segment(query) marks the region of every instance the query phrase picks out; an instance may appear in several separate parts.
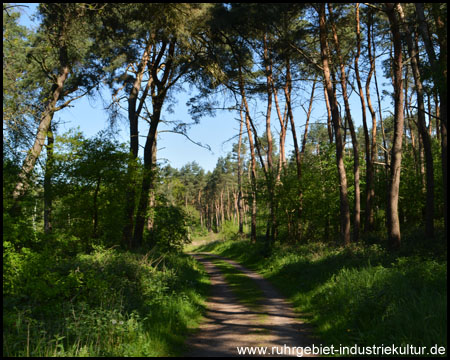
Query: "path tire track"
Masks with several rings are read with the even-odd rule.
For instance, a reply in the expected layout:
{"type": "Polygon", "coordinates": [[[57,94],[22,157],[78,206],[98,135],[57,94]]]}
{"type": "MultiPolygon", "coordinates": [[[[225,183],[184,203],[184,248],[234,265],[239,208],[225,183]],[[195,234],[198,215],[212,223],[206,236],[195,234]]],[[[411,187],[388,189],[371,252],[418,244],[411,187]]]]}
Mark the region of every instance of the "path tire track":
{"type": "MultiPolygon", "coordinates": [[[[212,291],[206,304],[207,308],[204,321],[195,335],[188,339],[187,344],[189,351],[185,356],[190,357],[211,357],[240,356],[237,347],[267,347],[266,356],[298,356],[294,349],[313,345],[311,327],[299,320],[290,305],[271,284],[260,275],[231,260],[207,253],[190,253],[194,258],[203,264],[210,278],[212,291]],[[232,291],[218,268],[214,265],[212,258],[220,259],[234,266],[256,282],[264,293],[263,310],[259,312],[248,308],[241,304],[232,291]],[[271,354],[272,346],[280,350],[289,349],[292,354],[271,354]]],[[[263,356],[261,353],[254,356],[263,356]]]]}

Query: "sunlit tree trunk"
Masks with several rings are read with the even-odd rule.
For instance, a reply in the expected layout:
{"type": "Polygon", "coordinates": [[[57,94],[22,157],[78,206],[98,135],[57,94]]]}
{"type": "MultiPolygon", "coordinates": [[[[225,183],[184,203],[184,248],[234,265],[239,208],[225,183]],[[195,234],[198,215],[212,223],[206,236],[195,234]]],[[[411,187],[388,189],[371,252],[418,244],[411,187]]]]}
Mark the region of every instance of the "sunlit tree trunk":
{"type": "Polygon", "coordinates": [[[242,170],[241,157],[242,137],[243,127],[242,108],[240,112],[241,117],[240,122],[239,138],[238,147],[238,173],[237,175],[238,185],[237,208],[238,212],[239,230],[239,234],[243,234],[243,228],[244,214],[242,200],[243,202],[242,185],[242,170]]]}
{"type": "MultiPolygon", "coordinates": [[[[376,146],[374,150],[371,146],[370,138],[367,123],[365,98],[359,72],[359,59],[361,48],[360,21],[359,14],[359,2],[356,5],[356,30],[357,52],[355,59],[355,75],[356,77],[361,105],[363,127],[365,142],[366,174],[366,190],[365,213],[365,220],[364,231],[367,232],[373,230],[374,216],[373,206],[374,192],[374,165],[371,153],[376,151],[376,146]]],[[[373,140],[375,143],[376,129],[376,116],[371,104],[369,104],[372,117],[372,130],[375,129],[375,135],[373,134],[373,140]]],[[[367,84],[370,88],[370,81],[373,71],[374,62],[370,58],[370,63],[371,65],[367,79],[367,84]]],[[[370,39],[369,41],[368,48],[370,53],[370,39]]],[[[370,98],[370,92],[367,93],[369,100],[370,98]]]]}
{"type": "MultiPolygon", "coordinates": [[[[130,129],[130,150],[132,155],[132,159],[135,160],[138,158],[139,142],[139,135],[138,130],[139,116],[146,98],[148,91],[144,92],[143,96],[141,97],[139,107],[137,108],[137,103],[138,97],[141,87],[143,76],[149,62],[151,45],[149,40],[137,69],[136,77],[128,98],[128,117],[130,129]]],[[[125,219],[125,223],[122,235],[124,244],[131,246],[132,240],[135,205],[135,198],[136,194],[135,187],[136,184],[133,184],[135,172],[135,164],[131,162],[128,166],[128,170],[129,178],[133,180],[126,192],[125,219]]],[[[147,88],[150,86],[150,79],[147,88]]]]}
{"type": "MultiPolygon", "coordinates": [[[[56,79],[56,84],[53,86],[51,95],[41,116],[39,125],[34,143],[32,147],[28,152],[26,157],[23,163],[21,171],[19,175],[19,180],[13,192],[13,197],[15,201],[19,200],[25,193],[28,187],[28,179],[44,146],[52,119],[56,108],[56,104],[62,93],[64,84],[69,74],[69,66],[67,65],[62,65],[61,70],[56,79]]],[[[67,48],[60,49],[63,64],[67,62],[67,48]]]]}
{"type": "Polygon", "coordinates": [[[361,210],[360,199],[360,178],[359,155],[358,143],[354,126],[351,114],[347,90],[347,79],[345,65],[341,55],[340,45],[336,28],[333,18],[332,5],[328,2],[328,7],[330,15],[334,41],[340,68],[340,78],[346,116],[350,130],[351,135],[354,159],[353,158],[354,166],[354,212],[355,210],[354,219],[354,229],[353,233],[354,235],[354,241],[359,241],[360,225],[360,214],[361,210]]]}
{"type": "Polygon", "coordinates": [[[397,13],[394,3],[386,3],[385,8],[388,16],[393,38],[393,45],[394,51],[393,66],[394,80],[393,78],[394,92],[394,135],[391,153],[389,192],[389,202],[387,218],[388,226],[388,238],[390,247],[396,249],[400,247],[401,241],[401,236],[398,206],[400,183],[400,178],[402,154],[402,146],[404,119],[403,108],[403,91],[402,68],[403,64],[402,53],[402,39],[399,22],[397,18],[397,13]]]}
{"type": "Polygon", "coordinates": [[[321,53],[324,77],[325,84],[330,105],[333,125],[334,129],[336,146],[336,157],[339,179],[340,201],[341,235],[344,244],[348,245],[350,242],[350,213],[348,197],[347,179],[343,156],[344,155],[343,142],[341,132],[341,124],[339,110],[331,79],[329,60],[329,53],[326,29],[325,8],[325,4],[321,3],[319,10],[319,21],[320,37],[321,53]]]}

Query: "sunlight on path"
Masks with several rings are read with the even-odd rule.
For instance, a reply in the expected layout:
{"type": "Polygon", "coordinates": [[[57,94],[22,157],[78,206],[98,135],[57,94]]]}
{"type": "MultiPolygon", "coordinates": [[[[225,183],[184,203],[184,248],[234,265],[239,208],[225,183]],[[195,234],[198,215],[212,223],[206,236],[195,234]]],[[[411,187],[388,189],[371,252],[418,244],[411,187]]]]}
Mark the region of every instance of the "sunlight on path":
{"type": "MultiPolygon", "coordinates": [[[[270,284],[259,275],[230,260],[204,253],[191,255],[203,264],[210,277],[212,292],[206,304],[208,309],[204,322],[200,327],[198,333],[188,340],[187,345],[190,351],[185,355],[189,357],[232,356],[239,356],[237,347],[267,347],[266,357],[271,355],[272,347],[277,347],[281,350],[287,348],[311,346],[310,333],[311,329],[297,319],[291,307],[270,284]],[[211,257],[218,258],[232,265],[258,283],[266,298],[262,301],[263,311],[251,310],[240,303],[226,282],[221,272],[213,263],[211,257]]],[[[295,352],[290,356],[296,356],[295,352]]]]}

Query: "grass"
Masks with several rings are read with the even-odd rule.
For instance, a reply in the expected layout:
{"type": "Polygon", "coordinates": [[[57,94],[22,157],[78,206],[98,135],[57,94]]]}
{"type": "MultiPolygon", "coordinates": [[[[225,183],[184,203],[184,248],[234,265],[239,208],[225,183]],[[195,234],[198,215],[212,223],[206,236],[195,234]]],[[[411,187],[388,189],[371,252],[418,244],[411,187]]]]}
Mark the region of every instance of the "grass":
{"type": "Polygon", "coordinates": [[[136,356],[179,356],[185,351],[184,342],[189,333],[200,323],[204,309],[204,303],[209,287],[209,280],[202,266],[189,256],[177,254],[161,257],[120,251],[113,249],[98,249],[90,254],[80,254],[72,258],[52,258],[50,254],[27,252],[23,254],[8,252],[4,260],[4,268],[15,268],[16,272],[6,272],[10,277],[4,286],[3,319],[3,356],[105,356],[109,357],[136,356]]]}
{"type": "Polygon", "coordinates": [[[328,344],[351,346],[357,344],[361,346],[369,346],[385,344],[425,346],[429,349],[434,345],[447,346],[447,260],[442,256],[438,261],[435,257],[412,254],[390,254],[377,245],[368,246],[356,245],[347,248],[337,247],[321,243],[315,243],[293,246],[275,246],[270,257],[264,257],[264,248],[258,244],[254,245],[247,241],[226,241],[207,244],[198,249],[234,259],[259,272],[291,300],[298,311],[306,315],[306,319],[314,325],[317,336],[328,344]]]}
{"type": "Polygon", "coordinates": [[[235,295],[242,304],[250,309],[258,312],[262,312],[262,304],[261,302],[264,298],[264,294],[258,285],[244,273],[239,270],[234,266],[223,260],[212,257],[209,258],[219,269],[235,295]]]}

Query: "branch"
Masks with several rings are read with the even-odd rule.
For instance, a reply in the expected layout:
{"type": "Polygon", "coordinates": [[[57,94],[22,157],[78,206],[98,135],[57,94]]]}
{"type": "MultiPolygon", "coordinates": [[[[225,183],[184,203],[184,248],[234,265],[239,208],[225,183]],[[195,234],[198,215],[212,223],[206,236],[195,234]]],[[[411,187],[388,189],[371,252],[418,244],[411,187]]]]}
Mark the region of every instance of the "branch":
{"type": "Polygon", "coordinates": [[[385,12],[383,9],[377,7],[370,3],[362,3],[362,4],[367,6],[378,11],[385,12]]]}
{"type": "Polygon", "coordinates": [[[174,130],[161,130],[157,132],[160,133],[164,133],[162,132],[171,133],[182,135],[185,136],[188,140],[194,144],[203,148],[213,153],[210,146],[208,144],[204,145],[202,143],[192,140],[186,133],[174,130]]]}
{"type": "Polygon", "coordinates": [[[92,89],[88,89],[88,90],[80,95],[70,99],[66,101],[66,102],[59,106],[53,109],[55,110],[52,111],[56,112],[70,105],[70,103],[84,96],[89,93],[92,89]]]}
{"type": "Polygon", "coordinates": [[[376,162],[372,162],[377,165],[381,165],[385,167],[390,167],[390,164],[388,164],[380,162],[374,161],[376,162]]]}
{"type": "Polygon", "coordinates": [[[318,69],[318,70],[323,71],[323,67],[318,64],[311,58],[296,46],[291,43],[289,43],[291,47],[304,57],[309,62],[318,69]]]}
{"type": "MultiPolygon", "coordinates": [[[[429,113],[430,112],[428,112],[424,110],[422,110],[423,112],[429,116],[430,116],[440,121],[442,121],[441,118],[429,113]]],[[[419,110],[419,108],[410,104],[410,107],[414,108],[419,110]]]]}

